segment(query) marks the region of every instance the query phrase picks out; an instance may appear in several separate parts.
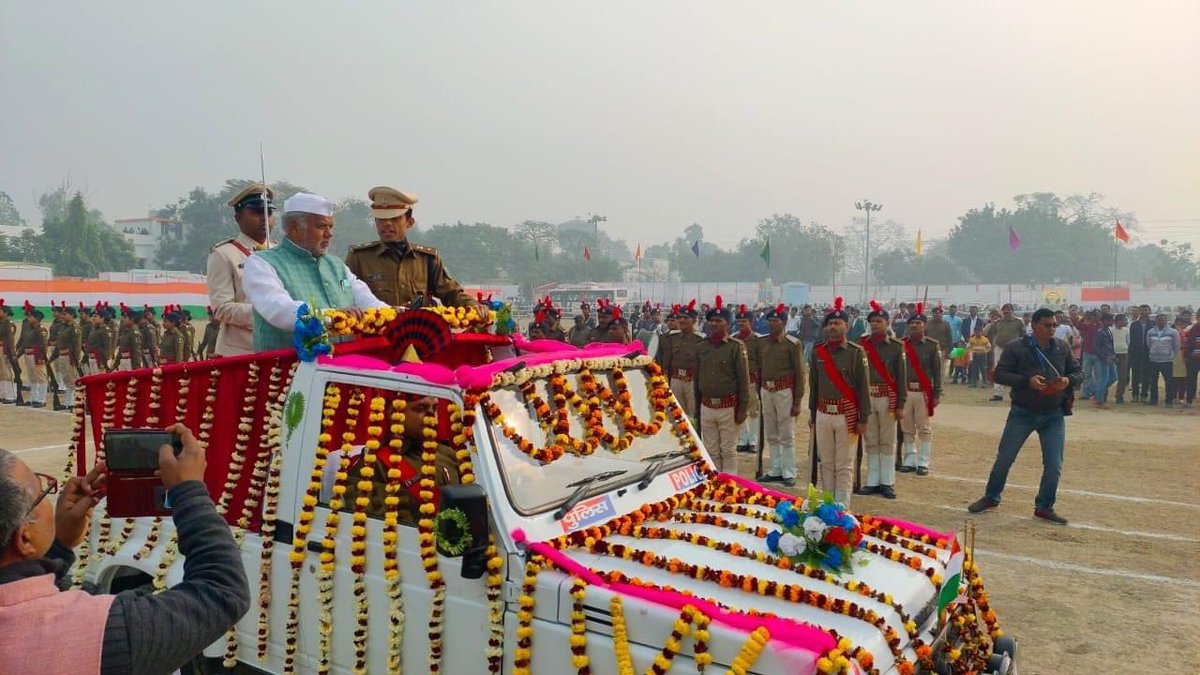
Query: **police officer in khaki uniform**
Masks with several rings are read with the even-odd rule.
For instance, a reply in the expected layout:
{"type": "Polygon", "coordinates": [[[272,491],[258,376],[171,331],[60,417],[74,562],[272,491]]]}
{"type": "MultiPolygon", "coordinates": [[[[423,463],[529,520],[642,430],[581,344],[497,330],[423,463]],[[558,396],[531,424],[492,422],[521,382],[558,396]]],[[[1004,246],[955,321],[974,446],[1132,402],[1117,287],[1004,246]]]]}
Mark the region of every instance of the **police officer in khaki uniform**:
{"type": "Polygon", "coordinates": [[[350,271],[367,285],[377,299],[392,306],[409,306],[418,298],[434,297],[447,306],[475,307],[479,305],[445,269],[443,262],[434,248],[409,243],[407,233],[415,224],[412,206],[418,202],[418,198],[387,186],[371,188],[368,194],[379,240],[350,247],[344,262],[350,271]]]}
{"type": "Polygon", "coordinates": [[[56,370],[58,384],[63,390],[62,402],[54,408],[59,411],[70,410],[74,404],[75,383],[78,377],[82,375],[81,365],[82,361],[82,340],[74,308],[63,305],[60,311],[62,321],[50,359],[56,370]]]}
{"type": "Polygon", "coordinates": [[[185,356],[184,342],[185,338],[179,327],[182,321],[182,315],[176,311],[163,312],[163,324],[164,328],[158,349],[161,365],[184,362],[185,356]]]}
{"type": "Polygon", "coordinates": [[[44,408],[47,395],[47,350],[48,336],[47,329],[41,325],[44,315],[42,311],[37,309],[32,309],[28,315],[29,322],[22,336],[23,340],[21,348],[22,355],[28,359],[30,366],[27,371],[27,379],[30,389],[30,400],[24,404],[36,408],[44,408]]]}
{"type": "Polygon", "coordinates": [[[148,366],[156,366],[161,364],[159,356],[159,346],[161,338],[161,333],[158,325],[154,318],[154,309],[144,305],[140,319],[137,324],[141,340],[143,352],[142,362],[148,366]]]}
{"type": "Polygon", "coordinates": [[[858,435],[864,434],[871,413],[869,395],[866,357],[862,347],[848,340],[849,317],[842,305],[842,298],[838,297],[824,319],[825,340],[812,348],[809,366],[810,426],[813,430],[817,453],[820,460],[820,480],[822,489],[833,494],[836,501],[849,507],[853,482],[854,458],[858,435]]]}
{"type": "Polygon", "coordinates": [[[717,296],[715,305],[706,312],[708,338],[697,344],[696,353],[698,364],[696,373],[699,395],[701,437],[714,460],[717,470],[737,475],[737,443],[738,429],[746,420],[750,403],[750,380],[745,345],[739,340],[727,335],[733,314],[722,303],[721,297],[717,296]]]}
{"type": "Polygon", "coordinates": [[[905,473],[915,472],[922,477],[928,474],[931,454],[931,420],[942,393],[942,359],[940,346],[936,340],[924,335],[926,320],[922,303],[916,303],[916,312],[907,319],[907,333],[904,339],[907,386],[909,394],[903,407],[900,419],[905,448],[903,465],[898,470],[905,473]]]}
{"type": "Polygon", "coordinates": [[[183,349],[183,362],[189,362],[195,360],[195,327],[192,322],[192,317],[190,310],[184,309],[177,305],[175,309],[180,315],[181,324],[178,327],[182,337],[183,349]]]}
{"type": "Polygon", "coordinates": [[[4,304],[4,300],[0,298],[0,403],[7,404],[15,403],[17,395],[13,365],[16,361],[15,340],[16,326],[11,322],[12,308],[4,304]]]}
{"type": "Polygon", "coordinates": [[[614,307],[610,302],[604,299],[599,299],[597,302],[597,322],[595,326],[590,329],[587,335],[587,344],[596,342],[605,343],[618,342],[621,340],[615,338],[610,326],[613,321],[614,315],[614,307]]]}
{"type": "Polygon", "coordinates": [[[122,320],[121,331],[117,334],[115,361],[117,370],[126,371],[139,369],[144,366],[142,360],[143,354],[141,335],[137,325],[141,319],[141,312],[137,310],[127,310],[122,320]]]}
{"type": "Polygon", "coordinates": [[[795,418],[800,414],[806,383],[804,368],[804,343],[798,338],[785,332],[789,308],[784,304],[780,304],[766,313],[769,332],[767,336],[756,339],[754,348],[758,356],[752,360],[758,369],[756,382],[759,386],[764,416],[764,430],[771,460],[770,472],[762,478],[762,482],[780,482],[789,487],[794,486],[796,473],[794,427],[795,418]]]}
{"type": "Polygon", "coordinates": [[[243,289],[243,268],[246,260],[256,251],[265,250],[270,247],[269,233],[274,223],[274,208],[275,192],[271,187],[258,183],[249,185],[230,200],[228,205],[234,209],[234,219],[239,229],[239,235],[214,245],[208,256],[206,282],[210,304],[213,308],[212,320],[220,324],[215,350],[210,355],[229,356],[254,352],[252,333],[253,311],[243,289]]]}
{"type": "Polygon", "coordinates": [[[895,469],[896,437],[894,422],[904,408],[907,394],[907,383],[905,363],[905,351],[903,342],[889,335],[890,319],[888,313],[875,301],[870,302],[872,310],[868,315],[869,333],[859,341],[867,355],[870,390],[871,414],[867,422],[864,444],[868,467],[865,483],[856,494],[863,495],[878,494],[888,499],[895,499],[895,469]]]}
{"type": "Polygon", "coordinates": [[[738,307],[735,318],[738,330],[734,336],[745,345],[752,384],[751,402],[748,408],[747,421],[740,427],[736,451],[750,453],[757,451],[759,443],[759,417],[761,405],[758,376],[759,367],[756,342],[761,338],[753,332],[752,326],[754,317],[752,312],[743,304],[738,307]]]}
{"type": "Polygon", "coordinates": [[[694,330],[697,313],[694,299],[685,307],[674,306],[673,312],[677,317],[678,329],[671,331],[659,341],[658,353],[655,358],[668,378],[669,385],[675,397],[687,415],[694,421],[697,413],[695,388],[696,370],[698,365],[697,346],[704,341],[704,336],[694,330]]]}

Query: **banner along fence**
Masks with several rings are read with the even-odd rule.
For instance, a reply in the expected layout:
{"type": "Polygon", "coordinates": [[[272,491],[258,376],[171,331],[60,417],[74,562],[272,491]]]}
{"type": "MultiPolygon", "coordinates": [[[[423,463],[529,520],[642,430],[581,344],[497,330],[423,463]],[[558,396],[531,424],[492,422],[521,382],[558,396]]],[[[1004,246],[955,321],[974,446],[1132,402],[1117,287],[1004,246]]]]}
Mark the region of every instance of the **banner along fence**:
{"type": "Polygon", "coordinates": [[[14,316],[20,318],[24,316],[22,308],[26,301],[45,312],[51,304],[60,305],[64,302],[78,310],[79,303],[91,308],[98,302],[106,302],[116,309],[122,303],[134,308],[140,308],[147,304],[160,312],[164,305],[180,305],[191,311],[196,319],[204,318],[208,299],[205,283],[177,282],[155,283],[125,282],[82,279],[23,280],[0,280],[0,299],[4,299],[4,304],[14,309],[14,316]]]}

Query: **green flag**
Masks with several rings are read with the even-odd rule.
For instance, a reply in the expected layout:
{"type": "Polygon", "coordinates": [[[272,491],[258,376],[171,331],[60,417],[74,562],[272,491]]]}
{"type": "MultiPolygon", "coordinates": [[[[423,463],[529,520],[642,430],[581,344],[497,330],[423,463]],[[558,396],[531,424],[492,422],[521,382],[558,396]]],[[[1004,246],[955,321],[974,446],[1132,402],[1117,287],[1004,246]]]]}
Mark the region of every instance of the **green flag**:
{"type": "Polygon", "coordinates": [[[766,243],[760,255],[766,264],[768,270],[770,266],[770,261],[771,255],[769,238],[767,238],[766,243]]]}
{"type": "Polygon", "coordinates": [[[540,254],[539,245],[535,243],[535,261],[540,261],[540,254]]]}

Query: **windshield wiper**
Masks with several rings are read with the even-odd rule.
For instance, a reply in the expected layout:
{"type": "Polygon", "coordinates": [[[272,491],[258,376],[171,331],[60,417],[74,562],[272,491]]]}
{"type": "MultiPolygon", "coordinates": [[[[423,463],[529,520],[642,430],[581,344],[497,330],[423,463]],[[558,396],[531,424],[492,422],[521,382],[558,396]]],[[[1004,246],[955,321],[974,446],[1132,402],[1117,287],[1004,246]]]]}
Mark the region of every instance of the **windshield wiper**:
{"type": "Polygon", "coordinates": [[[665,462],[664,460],[654,461],[642,474],[637,485],[639,490],[644,490],[651,484],[658,474],[665,462]]]}
{"type": "Polygon", "coordinates": [[[567,484],[565,487],[574,487],[576,488],[566,499],[552,515],[555,520],[561,520],[566,514],[572,508],[581,501],[586,489],[591,485],[597,482],[610,479],[628,473],[628,470],[612,470],[596,474],[572,483],[567,484]]]}
{"type": "Polygon", "coordinates": [[[691,455],[693,451],[687,450],[676,450],[661,453],[641,458],[641,462],[660,460],[670,459],[683,456],[691,455]]]}

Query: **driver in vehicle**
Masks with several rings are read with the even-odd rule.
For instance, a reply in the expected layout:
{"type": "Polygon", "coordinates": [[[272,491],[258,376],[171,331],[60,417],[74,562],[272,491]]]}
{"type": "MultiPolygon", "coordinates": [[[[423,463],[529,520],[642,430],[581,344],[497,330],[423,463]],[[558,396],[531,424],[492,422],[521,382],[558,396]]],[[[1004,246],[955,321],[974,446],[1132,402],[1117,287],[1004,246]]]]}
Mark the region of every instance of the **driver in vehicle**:
{"type": "MultiPolygon", "coordinates": [[[[424,433],[424,417],[437,416],[439,401],[434,397],[420,397],[409,401],[405,407],[402,434],[398,439],[401,443],[399,453],[387,442],[376,452],[377,458],[371,480],[373,485],[366,511],[369,517],[382,518],[386,511],[386,487],[390,473],[400,483],[398,513],[398,521],[412,523],[417,522],[418,512],[424,433]]],[[[461,476],[454,449],[439,441],[436,453],[434,480],[439,488],[461,483],[461,476]]],[[[362,478],[362,453],[353,458],[346,485],[346,504],[352,507],[358,495],[358,483],[362,478]]],[[[435,491],[434,500],[436,505],[441,495],[435,491]]],[[[388,438],[386,424],[384,438],[388,438]]],[[[335,468],[337,463],[329,462],[335,468]]]]}

